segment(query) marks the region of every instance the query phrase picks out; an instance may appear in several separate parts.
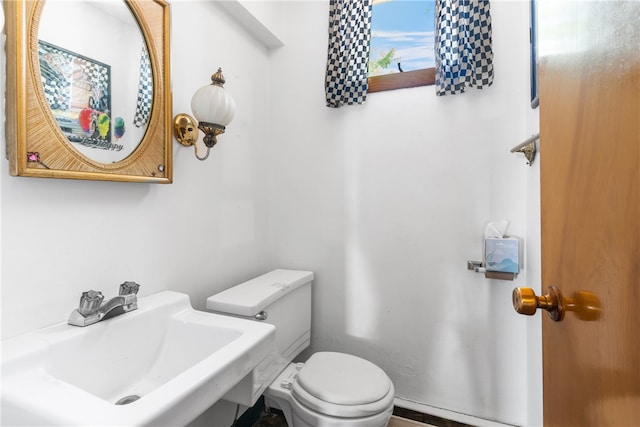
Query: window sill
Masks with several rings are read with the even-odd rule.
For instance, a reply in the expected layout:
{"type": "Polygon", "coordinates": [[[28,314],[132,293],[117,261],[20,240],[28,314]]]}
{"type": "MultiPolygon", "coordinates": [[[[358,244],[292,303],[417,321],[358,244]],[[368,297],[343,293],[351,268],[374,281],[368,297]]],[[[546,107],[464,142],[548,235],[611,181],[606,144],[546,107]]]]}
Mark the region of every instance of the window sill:
{"type": "Polygon", "coordinates": [[[435,67],[426,69],[411,71],[395,73],[379,76],[368,77],[368,93],[415,87],[433,85],[435,84],[435,67]]]}

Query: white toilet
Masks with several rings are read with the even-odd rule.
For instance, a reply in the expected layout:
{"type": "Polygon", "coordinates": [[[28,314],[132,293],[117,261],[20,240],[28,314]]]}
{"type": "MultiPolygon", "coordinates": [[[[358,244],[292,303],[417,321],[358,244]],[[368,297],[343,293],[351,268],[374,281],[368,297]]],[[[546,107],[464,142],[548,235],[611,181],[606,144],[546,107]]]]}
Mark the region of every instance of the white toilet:
{"type": "Polygon", "coordinates": [[[347,354],[334,352],[319,352],[314,354],[304,363],[292,363],[293,358],[310,345],[312,272],[279,269],[268,273],[209,297],[206,304],[207,309],[220,313],[270,323],[276,327],[275,346],[271,355],[264,360],[223,398],[250,407],[264,393],[266,405],[282,410],[289,427],[386,427],[392,414],[394,399],[394,386],[382,369],[367,360],[347,354]]]}

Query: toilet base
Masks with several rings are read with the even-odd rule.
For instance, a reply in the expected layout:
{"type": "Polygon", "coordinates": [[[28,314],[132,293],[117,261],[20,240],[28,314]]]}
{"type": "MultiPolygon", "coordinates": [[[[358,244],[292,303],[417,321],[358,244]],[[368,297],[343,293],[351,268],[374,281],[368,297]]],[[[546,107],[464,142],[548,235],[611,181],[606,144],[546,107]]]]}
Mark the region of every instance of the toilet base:
{"type": "Polygon", "coordinates": [[[289,427],[386,427],[393,413],[393,405],[383,413],[368,417],[351,419],[331,417],[309,411],[305,408],[301,406],[294,412],[288,402],[275,398],[265,396],[265,402],[268,407],[279,409],[283,413],[289,427]]]}

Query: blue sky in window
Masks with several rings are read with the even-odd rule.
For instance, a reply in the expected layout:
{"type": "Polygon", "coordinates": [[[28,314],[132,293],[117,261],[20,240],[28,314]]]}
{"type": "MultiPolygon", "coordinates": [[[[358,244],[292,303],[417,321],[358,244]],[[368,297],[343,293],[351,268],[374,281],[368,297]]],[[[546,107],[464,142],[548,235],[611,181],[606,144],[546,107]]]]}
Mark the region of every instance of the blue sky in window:
{"type": "Polygon", "coordinates": [[[371,47],[370,58],[373,62],[379,59],[392,48],[395,48],[395,58],[388,68],[383,70],[378,74],[386,74],[398,71],[398,61],[404,71],[408,71],[433,67],[435,63],[434,56],[434,24],[435,0],[376,0],[373,7],[371,47]]]}

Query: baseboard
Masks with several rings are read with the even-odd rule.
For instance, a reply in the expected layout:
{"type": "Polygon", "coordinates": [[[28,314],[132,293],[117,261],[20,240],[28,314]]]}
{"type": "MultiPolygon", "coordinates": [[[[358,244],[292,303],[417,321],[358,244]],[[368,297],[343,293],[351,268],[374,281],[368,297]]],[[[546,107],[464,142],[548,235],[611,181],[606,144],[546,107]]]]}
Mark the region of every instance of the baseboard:
{"type": "Polygon", "coordinates": [[[475,427],[471,425],[464,423],[417,411],[396,406],[394,406],[393,415],[402,418],[426,424],[436,427],[475,427]]]}
{"type": "Polygon", "coordinates": [[[398,398],[394,399],[394,415],[439,427],[513,427],[512,425],[497,422],[435,407],[398,398]]]}

